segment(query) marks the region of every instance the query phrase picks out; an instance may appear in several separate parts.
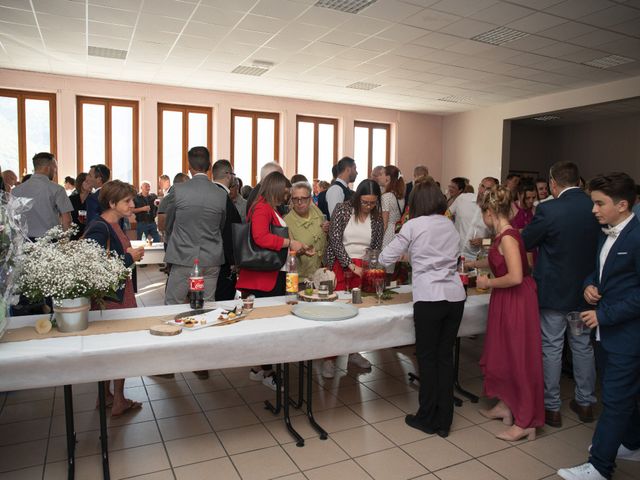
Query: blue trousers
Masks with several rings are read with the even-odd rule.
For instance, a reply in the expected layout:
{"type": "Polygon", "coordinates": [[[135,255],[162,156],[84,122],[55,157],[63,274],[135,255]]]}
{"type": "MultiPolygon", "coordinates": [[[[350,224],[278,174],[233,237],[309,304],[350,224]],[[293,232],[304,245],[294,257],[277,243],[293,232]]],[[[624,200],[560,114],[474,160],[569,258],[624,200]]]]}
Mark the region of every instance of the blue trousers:
{"type": "Polygon", "coordinates": [[[140,240],[142,237],[143,232],[147,237],[151,236],[154,242],[160,242],[160,236],[157,227],[156,223],[144,223],[138,222],[136,226],[137,239],[140,240]]]}
{"type": "Polygon", "coordinates": [[[593,438],[589,461],[605,478],[611,478],[615,468],[615,461],[618,449],[621,444],[631,450],[640,449],[640,413],[638,407],[638,398],[640,394],[640,357],[608,352],[597,342],[597,358],[599,370],[601,374],[603,410],[599,418],[593,438]]]}

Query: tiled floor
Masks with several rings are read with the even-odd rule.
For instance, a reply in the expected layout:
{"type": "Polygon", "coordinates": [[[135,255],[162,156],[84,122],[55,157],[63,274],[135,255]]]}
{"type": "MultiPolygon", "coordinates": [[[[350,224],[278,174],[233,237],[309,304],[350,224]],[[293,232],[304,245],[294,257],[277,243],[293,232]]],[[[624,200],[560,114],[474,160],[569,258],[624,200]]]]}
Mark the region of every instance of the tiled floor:
{"type": "MultiPolygon", "coordinates": [[[[536,440],[510,443],[495,439],[503,424],[480,417],[476,409],[489,404],[484,400],[475,405],[467,401],[456,410],[452,432],[447,439],[423,434],[404,425],[404,415],[415,410],[417,403],[417,388],[407,381],[407,373],[415,370],[412,346],[365,353],[374,365],[370,372],[346,368],[346,358],[339,359],[340,370],[332,381],[315,375],[314,408],[318,422],[329,432],[329,438],[322,442],[299,411],[294,411],[293,424],[306,439],[306,447],[297,448],[281,420],[263,408],[263,400],[275,397],[274,392],[248,379],[247,367],[210,372],[210,380],[200,381],[190,372],[179,374],[172,380],[144,377],[127,379],[127,396],[143,403],[143,409],[109,421],[111,479],[135,478],[139,480],[256,479],[320,480],[363,479],[486,480],[498,479],[529,480],[555,477],[556,468],[584,462],[595,424],[581,424],[567,406],[573,390],[571,379],[562,379],[564,428],[542,428],[536,440]]],[[[62,387],[0,394],[0,480],[66,479],[66,454],[62,387]]],[[[95,384],[74,386],[75,425],[78,433],[76,479],[102,479],[95,384]]],[[[462,341],[462,377],[465,387],[478,394],[483,383],[477,364],[482,348],[482,338],[462,341]]],[[[151,266],[139,271],[140,305],[162,304],[164,276],[151,266]]],[[[615,480],[640,479],[640,463],[620,461],[615,480]]]]}

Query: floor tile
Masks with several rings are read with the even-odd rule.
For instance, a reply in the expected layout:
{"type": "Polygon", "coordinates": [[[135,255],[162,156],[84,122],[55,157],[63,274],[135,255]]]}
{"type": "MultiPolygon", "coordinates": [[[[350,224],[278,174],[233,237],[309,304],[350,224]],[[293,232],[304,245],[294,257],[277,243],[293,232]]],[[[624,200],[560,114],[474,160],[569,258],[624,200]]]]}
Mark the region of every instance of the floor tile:
{"type": "Polygon", "coordinates": [[[221,431],[218,434],[225,448],[230,455],[246,452],[276,445],[277,443],[269,431],[261,424],[249,426],[230,430],[221,431]]]}
{"type": "Polygon", "coordinates": [[[337,407],[339,408],[330,409],[319,412],[317,412],[314,416],[318,424],[330,434],[360,426],[366,425],[366,422],[347,407],[337,407]]]}
{"type": "Polygon", "coordinates": [[[214,459],[226,456],[226,454],[215,434],[211,433],[202,435],[173,440],[164,443],[173,467],[177,467],[185,465],[214,459]]]}
{"type": "Polygon", "coordinates": [[[555,437],[564,441],[578,449],[582,449],[586,452],[593,439],[594,431],[583,425],[578,425],[574,427],[565,429],[554,434],[555,437]]]}
{"type": "MultiPolygon", "coordinates": [[[[102,459],[100,455],[85,456],[87,457],[76,458],[75,471],[75,478],[80,479],[99,479],[103,478],[102,459]]],[[[47,464],[45,470],[44,480],[66,480],[68,473],[66,460],[54,463],[47,464]]],[[[111,469],[111,478],[118,478],[113,475],[113,473],[111,469]]]]}
{"type": "Polygon", "coordinates": [[[165,470],[157,472],[142,475],[133,477],[130,477],[130,480],[174,480],[174,476],[172,470],[168,469],[169,470],[165,470]]]}
{"type": "Polygon", "coordinates": [[[401,445],[417,441],[429,437],[426,433],[410,427],[405,424],[404,416],[377,423],[371,425],[397,445],[401,445]]]}
{"type": "Polygon", "coordinates": [[[0,480],[29,480],[38,479],[42,478],[44,466],[39,464],[38,466],[30,467],[24,469],[11,471],[6,473],[0,473],[0,480]]]}
{"type": "Polygon", "coordinates": [[[309,480],[334,480],[338,479],[361,480],[371,480],[371,477],[353,460],[348,460],[346,461],[306,471],[304,473],[309,480]]]}
{"type": "Polygon", "coordinates": [[[51,420],[50,418],[43,418],[34,420],[12,423],[4,424],[0,425],[0,446],[9,445],[14,445],[19,443],[41,439],[48,437],[51,420]]]}
{"type": "Polygon", "coordinates": [[[254,403],[269,400],[273,402],[275,401],[275,392],[267,387],[261,383],[255,383],[245,387],[241,387],[237,388],[237,392],[243,400],[247,403],[254,403]]]}
{"type": "MultiPolygon", "coordinates": [[[[210,378],[205,380],[201,380],[197,378],[191,378],[187,380],[187,382],[193,393],[204,393],[211,392],[233,388],[231,384],[223,375],[216,375],[214,376],[210,376],[210,378]]],[[[187,375],[185,372],[185,376],[187,375]]]]}
{"type": "Polygon", "coordinates": [[[394,405],[384,399],[379,399],[352,405],[349,407],[359,416],[369,423],[373,423],[399,417],[404,417],[405,413],[394,405]]]}
{"type": "Polygon", "coordinates": [[[45,454],[47,443],[46,439],[45,439],[0,447],[0,472],[10,471],[43,464],[45,460],[45,454]]]}
{"type": "Polygon", "coordinates": [[[12,423],[50,417],[52,413],[54,400],[52,399],[33,401],[23,402],[10,405],[5,405],[0,413],[0,424],[12,423]]]}
{"type": "Polygon", "coordinates": [[[474,457],[483,455],[507,448],[511,445],[508,442],[498,439],[492,434],[477,426],[471,427],[456,431],[452,431],[448,437],[447,440],[474,457]]]}
{"type": "Polygon", "coordinates": [[[220,431],[256,424],[261,422],[247,405],[242,405],[240,406],[213,410],[206,412],[206,415],[209,419],[215,431],[220,431]]]}
{"type": "Polygon", "coordinates": [[[516,447],[553,468],[560,468],[584,463],[587,459],[587,452],[583,449],[579,449],[552,435],[537,439],[533,442],[527,442],[516,447]]]}
{"type": "Polygon", "coordinates": [[[164,447],[160,442],[156,444],[110,452],[109,460],[111,475],[114,479],[130,477],[168,469],[170,466],[164,447]]]}
{"type": "Polygon", "coordinates": [[[45,400],[49,400],[54,399],[55,387],[44,388],[32,389],[9,392],[7,392],[5,405],[10,405],[18,403],[45,400]]]}
{"type": "Polygon", "coordinates": [[[159,400],[150,401],[155,416],[157,419],[190,414],[201,412],[201,407],[192,395],[187,396],[159,400]]]}
{"type": "Polygon", "coordinates": [[[406,393],[414,391],[412,387],[393,378],[387,378],[389,379],[377,380],[366,382],[364,385],[378,394],[384,397],[406,393]]]}
{"type": "Polygon", "coordinates": [[[428,473],[426,469],[398,447],[387,450],[355,458],[356,462],[370,474],[375,480],[398,480],[414,478],[419,475],[428,473]]]}
{"type": "Polygon", "coordinates": [[[441,437],[435,436],[409,444],[400,447],[430,471],[435,471],[459,463],[470,460],[471,456],[441,437]]]}
{"type": "Polygon", "coordinates": [[[158,400],[189,395],[191,395],[190,389],[185,381],[178,381],[174,382],[170,382],[153,385],[150,385],[146,387],[148,394],[149,400],[158,400]]]}
{"type": "Polygon", "coordinates": [[[240,480],[240,477],[230,459],[226,457],[217,459],[180,467],[174,469],[177,480],[211,480],[212,476],[212,472],[215,472],[215,478],[223,480],[240,480]]]}
{"type": "MultiPolygon", "coordinates": [[[[236,390],[231,389],[198,394],[194,395],[204,411],[206,411],[215,409],[231,407],[245,404],[245,402],[236,390]]],[[[261,388],[268,390],[265,386],[261,388]]]]}
{"type": "Polygon", "coordinates": [[[443,480],[467,480],[471,479],[476,480],[502,480],[505,478],[500,475],[476,460],[471,460],[436,472],[437,477],[443,480]]]}
{"type": "Polygon", "coordinates": [[[503,476],[511,480],[537,480],[548,476],[554,473],[553,469],[516,448],[511,448],[478,458],[478,460],[503,476]]]}
{"type": "Polygon", "coordinates": [[[251,452],[234,455],[231,458],[243,480],[264,480],[279,477],[298,472],[298,468],[296,466],[283,450],[278,446],[251,452]]]}
{"type": "MultiPolygon", "coordinates": [[[[282,418],[263,423],[264,425],[274,437],[279,444],[286,444],[291,443],[294,439],[288,430],[282,418]]],[[[318,437],[318,433],[313,428],[308,421],[306,416],[301,415],[296,417],[291,417],[291,422],[293,427],[302,438],[307,439],[318,437]]]]}
{"type": "Polygon", "coordinates": [[[341,387],[336,390],[330,390],[341,402],[347,405],[360,403],[381,398],[380,396],[362,384],[356,384],[341,387]]]}
{"type": "Polygon", "coordinates": [[[418,396],[418,392],[410,392],[397,395],[387,396],[386,400],[393,404],[407,414],[416,412],[419,406],[418,396]]]}
{"type": "Polygon", "coordinates": [[[318,438],[313,438],[305,441],[304,447],[297,447],[295,443],[284,444],[282,447],[293,460],[300,470],[306,470],[338,462],[349,459],[348,455],[330,438],[322,441],[318,438]]]}
{"type": "Polygon", "coordinates": [[[370,425],[367,425],[331,434],[331,438],[352,457],[355,457],[390,448],[394,446],[390,441],[370,425]]]}
{"type": "Polygon", "coordinates": [[[190,436],[194,436],[212,432],[211,428],[205,417],[202,413],[161,419],[157,422],[164,441],[172,440],[180,438],[185,438],[190,436]]]}

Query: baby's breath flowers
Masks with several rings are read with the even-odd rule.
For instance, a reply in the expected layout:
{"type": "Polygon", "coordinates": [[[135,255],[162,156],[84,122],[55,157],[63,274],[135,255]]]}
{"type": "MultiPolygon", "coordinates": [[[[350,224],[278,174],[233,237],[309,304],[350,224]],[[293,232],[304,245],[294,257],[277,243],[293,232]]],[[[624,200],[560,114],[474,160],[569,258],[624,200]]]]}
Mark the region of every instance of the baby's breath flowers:
{"type": "Polygon", "coordinates": [[[59,226],[53,228],[35,242],[24,244],[23,268],[18,283],[18,290],[32,301],[40,301],[48,297],[56,299],[65,299],[81,297],[89,297],[98,301],[107,296],[113,296],[131,274],[131,269],[124,266],[124,261],[114,252],[109,253],[93,240],[86,239],[70,240],[77,230],[74,224],[69,230],[65,231],[59,226]]]}

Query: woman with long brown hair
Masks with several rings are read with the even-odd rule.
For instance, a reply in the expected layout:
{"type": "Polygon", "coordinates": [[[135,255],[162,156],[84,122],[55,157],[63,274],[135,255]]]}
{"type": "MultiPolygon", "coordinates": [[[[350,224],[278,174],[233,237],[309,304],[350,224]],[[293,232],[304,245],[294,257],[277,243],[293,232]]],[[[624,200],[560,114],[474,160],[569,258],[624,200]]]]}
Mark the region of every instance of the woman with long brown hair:
{"type": "Polygon", "coordinates": [[[381,181],[385,184],[385,191],[381,198],[383,224],[384,228],[383,247],[389,244],[395,235],[396,222],[401,219],[405,205],[405,185],[404,181],[400,176],[400,170],[395,166],[389,165],[384,167],[381,181]]]}

